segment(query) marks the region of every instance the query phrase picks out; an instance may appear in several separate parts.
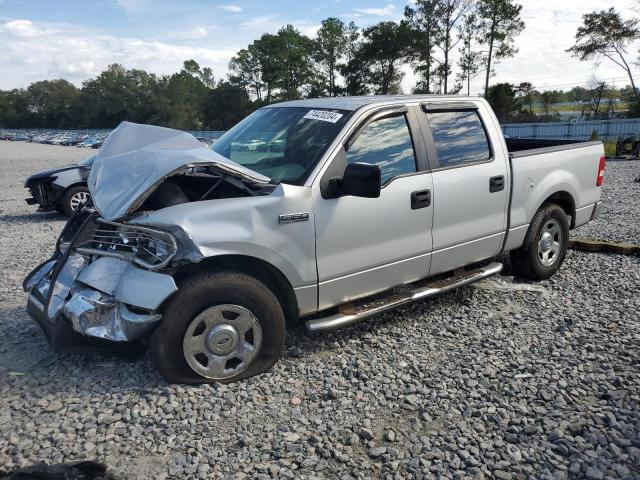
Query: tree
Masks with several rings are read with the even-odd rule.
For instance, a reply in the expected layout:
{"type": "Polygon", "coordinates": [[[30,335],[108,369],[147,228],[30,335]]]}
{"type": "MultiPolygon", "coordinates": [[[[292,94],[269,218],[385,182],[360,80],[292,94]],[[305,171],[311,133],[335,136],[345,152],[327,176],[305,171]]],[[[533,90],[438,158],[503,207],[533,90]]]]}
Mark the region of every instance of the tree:
{"type": "Polygon", "coordinates": [[[541,99],[543,110],[543,121],[547,122],[552,121],[557,121],[559,118],[559,113],[556,111],[551,112],[551,105],[555,104],[555,100],[553,92],[548,91],[544,91],[541,95],[541,99]]]}
{"type": "Polygon", "coordinates": [[[533,110],[533,103],[534,97],[537,93],[533,85],[529,82],[523,82],[515,87],[516,95],[518,97],[524,99],[528,108],[528,115],[530,121],[535,121],[535,116],[533,110]]]}
{"type": "Polygon", "coordinates": [[[277,85],[280,89],[280,98],[287,100],[296,99],[302,97],[301,88],[307,84],[311,78],[312,74],[311,55],[312,57],[312,41],[307,37],[303,35],[292,25],[287,25],[278,31],[276,38],[276,57],[279,61],[279,77],[277,81],[277,85]]]}
{"type": "Polygon", "coordinates": [[[344,80],[344,88],[343,90],[346,95],[365,95],[369,93],[369,89],[367,85],[367,80],[364,73],[368,71],[368,65],[362,55],[362,48],[361,35],[358,29],[354,23],[350,22],[347,33],[348,40],[343,62],[338,65],[338,69],[344,80]]]}
{"type": "Polygon", "coordinates": [[[439,9],[440,0],[417,0],[414,7],[407,6],[405,9],[405,18],[411,30],[410,57],[416,70],[422,78],[414,90],[415,93],[432,93],[432,83],[437,64],[437,60],[434,55],[434,48],[441,34],[439,22],[437,20],[437,13],[439,9]]]}
{"type": "Polygon", "coordinates": [[[460,56],[458,64],[460,70],[457,77],[457,81],[462,85],[465,81],[467,85],[467,95],[470,95],[470,83],[472,78],[475,77],[480,69],[483,58],[482,52],[473,50],[473,42],[477,27],[477,21],[474,14],[470,14],[463,20],[459,33],[459,37],[463,43],[459,50],[460,56]]]}
{"type": "Polygon", "coordinates": [[[587,103],[583,104],[582,109],[581,116],[588,120],[595,120],[607,117],[603,115],[600,109],[604,94],[605,93],[606,83],[602,81],[598,80],[594,76],[590,81],[589,98],[587,103]]]}
{"type": "Polygon", "coordinates": [[[409,26],[404,22],[398,23],[388,21],[376,24],[364,30],[364,40],[360,53],[369,67],[368,75],[368,82],[373,88],[375,94],[391,94],[400,92],[400,82],[403,76],[400,67],[402,63],[409,55],[411,36],[409,26]]]}
{"type": "Polygon", "coordinates": [[[321,27],[318,31],[314,52],[315,59],[321,67],[325,77],[325,84],[321,89],[325,91],[328,96],[336,96],[339,90],[336,80],[339,61],[347,51],[348,45],[350,38],[350,28],[355,28],[354,23],[348,26],[341,20],[337,18],[331,17],[321,21],[321,27]]]}
{"type": "Polygon", "coordinates": [[[583,23],[578,29],[575,36],[576,44],[566,51],[583,61],[594,60],[597,65],[602,58],[606,58],[614,63],[624,70],[629,78],[633,91],[638,94],[629,64],[625,57],[627,48],[629,44],[640,37],[640,32],[637,19],[623,20],[618,12],[612,7],[607,10],[598,11],[582,15],[583,23]]]}
{"type": "Polygon", "coordinates": [[[524,23],[520,17],[522,6],[516,4],[511,0],[480,0],[477,5],[478,25],[479,32],[478,39],[481,44],[487,45],[486,62],[485,95],[487,94],[493,59],[507,58],[513,56],[517,51],[513,43],[515,38],[524,28],[524,23]]]}
{"type": "Polygon", "coordinates": [[[262,90],[264,85],[261,78],[260,62],[255,47],[252,43],[248,48],[240,50],[229,62],[229,82],[244,88],[248,95],[259,101],[262,99],[262,90]]]}
{"type": "Polygon", "coordinates": [[[245,89],[241,86],[225,81],[221,81],[209,92],[208,96],[203,105],[203,127],[212,130],[228,130],[237,123],[253,111],[255,107],[245,89]]]}
{"type": "Polygon", "coordinates": [[[74,127],[74,120],[72,117],[72,110],[77,100],[80,95],[80,91],[71,83],[63,79],[56,80],[45,80],[32,83],[28,88],[28,108],[37,120],[33,126],[56,128],[74,127]]]}
{"type": "Polygon", "coordinates": [[[485,97],[491,106],[497,117],[500,123],[505,123],[509,121],[513,118],[513,115],[521,110],[521,105],[519,101],[516,97],[516,93],[512,85],[508,83],[500,83],[490,87],[485,94],[485,97]]]}
{"type": "Polygon", "coordinates": [[[168,80],[166,88],[166,94],[169,101],[169,120],[168,125],[173,128],[185,130],[196,130],[202,128],[202,105],[208,94],[213,78],[210,70],[201,68],[194,60],[186,60],[183,65],[183,69],[178,73],[171,75],[168,80]]]}
{"type": "Polygon", "coordinates": [[[82,118],[78,123],[95,128],[112,128],[124,120],[155,123],[162,118],[162,114],[156,109],[159,103],[154,95],[157,91],[156,86],[156,77],[141,70],[128,70],[118,64],[113,64],[94,79],[87,80],[83,84],[80,101],[82,105],[78,109],[82,118]]]}
{"type": "Polygon", "coordinates": [[[448,79],[452,71],[450,60],[450,56],[451,52],[456,46],[460,40],[459,36],[456,40],[451,36],[472,5],[471,0],[440,0],[436,13],[436,18],[439,25],[440,36],[436,46],[442,51],[443,61],[441,62],[440,75],[443,81],[443,93],[448,94],[449,93],[448,83],[448,79]]]}

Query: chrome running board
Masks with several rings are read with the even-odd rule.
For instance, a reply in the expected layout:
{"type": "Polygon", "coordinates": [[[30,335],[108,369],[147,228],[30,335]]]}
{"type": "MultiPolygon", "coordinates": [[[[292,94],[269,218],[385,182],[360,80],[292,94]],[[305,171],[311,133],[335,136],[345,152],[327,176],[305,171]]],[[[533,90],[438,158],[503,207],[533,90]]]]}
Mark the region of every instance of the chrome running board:
{"type": "Polygon", "coordinates": [[[462,271],[447,278],[440,280],[427,279],[360,300],[340,306],[338,313],[326,317],[310,319],[305,322],[308,331],[314,332],[335,330],[352,324],[369,317],[386,311],[466,285],[491,276],[500,273],[503,267],[501,263],[495,262],[486,266],[468,271],[462,271]]]}

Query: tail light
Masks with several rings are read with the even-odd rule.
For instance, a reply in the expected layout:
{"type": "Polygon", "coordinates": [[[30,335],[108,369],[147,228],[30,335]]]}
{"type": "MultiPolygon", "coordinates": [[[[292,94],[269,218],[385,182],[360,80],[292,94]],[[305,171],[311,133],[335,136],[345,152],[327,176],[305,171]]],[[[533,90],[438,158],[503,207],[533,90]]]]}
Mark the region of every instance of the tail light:
{"type": "Polygon", "coordinates": [[[603,154],[600,158],[599,163],[597,178],[596,182],[596,186],[600,187],[602,184],[604,179],[605,167],[605,157],[603,154]]]}

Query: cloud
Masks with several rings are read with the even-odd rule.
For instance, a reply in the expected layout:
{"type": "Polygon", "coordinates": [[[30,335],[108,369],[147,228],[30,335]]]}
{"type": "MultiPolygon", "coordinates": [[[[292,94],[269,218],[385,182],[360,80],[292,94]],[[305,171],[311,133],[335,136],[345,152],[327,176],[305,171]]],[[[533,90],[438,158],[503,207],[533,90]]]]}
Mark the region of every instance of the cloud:
{"type": "MultiPolygon", "coordinates": [[[[159,74],[170,74],[179,70],[184,60],[192,58],[202,65],[212,67],[217,78],[222,78],[226,73],[229,60],[237,51],[236,47],[220,48],[210,48],[197,41],[192,45],[171,43],[166,36],[163,41],[141,39],[134,37],[121,37],[66,24],[32,22],[21,19],[0,23],[0,51],[5,52],[0,58],[0,89],[25,87],[32,82],[45,79],[64,78],[77,85],[89,78],[97,75],[112,63],[120,63],[129,68],[138,68],[159,74]]],[[[201,34],[197,26],[192,34],[201,34]]]]}
{"type": "Polygon", "coordinates": [[[227,12],[234,13],[238,13],[242,12],[242,8],[240,6],[231,4],[226,4],[228,5],[220,5],[219,7],[223,10],[227,12]]]}
{"type": "Polygon", "coordinates": [[[270,32],[274,32],[281,27],[283,23],[281,19],[275,15],[266,15],[262,16],[254,17],[240,24],[240,28],[247,30],[255,30],[263,33],[268,31],[270,32]]]}
{"type": "Polygon", "coordinates": [[[33,37],[37,36],[40,32],[38,28],[29,20],[24,20],[20,19],[7,22],[3,25],[4,31],[17,37],[33,37]]]}
{"type": "Polygon", "coordinates": [[[386,5],[386,6],[378,8],[355,8],[354,11],[361,15],[367,15],[383,17],[391,17],[397,14],[395,5],[391,4],[386,5]]]}

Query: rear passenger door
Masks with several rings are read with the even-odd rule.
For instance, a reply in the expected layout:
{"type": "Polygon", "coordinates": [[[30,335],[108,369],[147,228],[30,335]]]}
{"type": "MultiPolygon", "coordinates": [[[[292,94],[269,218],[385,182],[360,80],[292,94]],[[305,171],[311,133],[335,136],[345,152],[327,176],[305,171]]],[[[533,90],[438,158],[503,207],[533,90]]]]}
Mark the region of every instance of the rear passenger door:
{"type": "Polygon", "coordinates": [[[484,126],[482,113],[473,102],[443,104],[423,104],[422,118],[430,157],[436,159],[432,166],[434,214],[432,231],[433,247],[430,276],[495,256],[500,251],[506,227],[506,216],[509,188],[507,174],[507,160],[501,150],[496,152],[491,145],[500,145],[499,140],[490,136],[498,133],[494,125],[484,126]]]}

